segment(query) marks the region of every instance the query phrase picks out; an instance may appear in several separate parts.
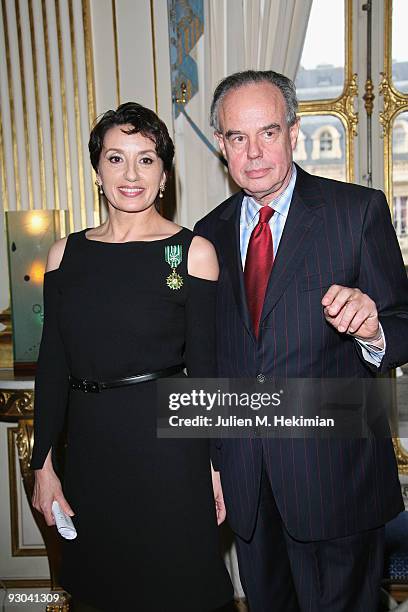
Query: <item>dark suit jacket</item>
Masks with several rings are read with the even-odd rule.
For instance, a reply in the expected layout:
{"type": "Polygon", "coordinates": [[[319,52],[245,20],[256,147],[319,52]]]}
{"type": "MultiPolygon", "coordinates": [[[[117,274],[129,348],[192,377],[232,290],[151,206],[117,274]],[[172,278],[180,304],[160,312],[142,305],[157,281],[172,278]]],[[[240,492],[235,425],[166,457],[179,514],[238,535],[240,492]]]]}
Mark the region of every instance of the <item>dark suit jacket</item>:
{"type": "MultiPolygon", "coordinates": [[[[236,193],[197,223],[195,231],[215,244],[220,264],[220,275],[217,306],[217,341],[218,372],[221,377],[255,377],[261,373],[267,376],[312,378],[355,377],[373,377],[376,369],[365,361],[355,340],[338,332],[324,320],[321,298],[332,283],[359,288],[376,302],[386,339],[386,352],[379,371],[384,372],[408,360],[408,284],[400,251],[384,194],[380,191],[312,176],[298,167],[296,184],[287,220],[269,282],[262,314],[258,341],[254,338],[246,302],[239,246],[239,221],[243,192],[236,193]]],[[[245,539],[250,537],[255,523],[263,458],[266,463],[277,505],[289,533],[297,539],[308,541],[340,537],[382,525],[403,509],[395,458],[391,440],[368,438],[342,440],[290,439],[269,440],[251,439],[219,440],[216,445],[230,526],[245,539]]]]}

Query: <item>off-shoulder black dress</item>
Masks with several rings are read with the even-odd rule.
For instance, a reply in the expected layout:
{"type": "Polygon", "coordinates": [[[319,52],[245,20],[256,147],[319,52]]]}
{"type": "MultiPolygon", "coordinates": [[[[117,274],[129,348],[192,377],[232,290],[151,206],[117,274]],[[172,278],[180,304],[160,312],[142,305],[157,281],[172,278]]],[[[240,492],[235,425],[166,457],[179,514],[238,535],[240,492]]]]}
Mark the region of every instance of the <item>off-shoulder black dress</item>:
{"type": "Polygon", "coordinates": [[[64,492],[75,513],[74,521],[79,537],[63,544],[62,586],[76,598],[104,610],[119,612],[126,609],[147,612],[209,612],[232,599],[231,585],[220,554],[211,482],[208,442],[204,440],[157,439],[156,434],[156,382],[150,382],[92,393],[69,389],[69,374],[81,379],[106,380],[159,370],[184,362],[190,376],[213,376],[215,364],[214,312],[216,283],[189,276],[187,272],[187,255],[193,234],[184,228],[171,238],[149,242],[108,243],[89,240],[83,231],[69,235],[60,269],[46,273],[44,282],[45,320],[35,387],[35,443],[31,465],[33,469],[41,468],[48,452],[55,444],[67,416],[68,440],[65,465],[64,492]],[[163,252],[167,245],[183,245],[183,259],[177,270],[184,280],[182,288],[173,290],[165,284],[171,270],[163,252]]]}

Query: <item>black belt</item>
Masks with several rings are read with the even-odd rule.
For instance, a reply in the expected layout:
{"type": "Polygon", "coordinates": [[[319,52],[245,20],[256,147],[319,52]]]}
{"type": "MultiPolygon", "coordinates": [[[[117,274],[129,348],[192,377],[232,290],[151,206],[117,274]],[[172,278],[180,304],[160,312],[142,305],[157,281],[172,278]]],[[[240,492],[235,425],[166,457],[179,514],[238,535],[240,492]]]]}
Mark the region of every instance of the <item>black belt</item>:
{"type": "Polygon", "coordinates": [[[159,378],[172,376],[182,371],[186,365],[182,364],[179,364],[164,369],[152,372],[129,377],[106,381],[92,381],[85,379],[78,379],[73,376],[69,376],[69,382],[72,389],[83,391],[85,393],[91,392],[94,393],[98,393],[104,390],[155,380],[159,378]]]}

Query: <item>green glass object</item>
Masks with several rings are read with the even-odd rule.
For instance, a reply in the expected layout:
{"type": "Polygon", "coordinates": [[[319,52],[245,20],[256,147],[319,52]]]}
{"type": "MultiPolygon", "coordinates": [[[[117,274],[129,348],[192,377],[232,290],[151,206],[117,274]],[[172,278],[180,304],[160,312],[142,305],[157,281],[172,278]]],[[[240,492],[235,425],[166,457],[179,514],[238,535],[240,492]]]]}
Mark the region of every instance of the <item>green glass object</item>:
{"type": "Polygon", "coordinates": [[[43,281],[48,252],[52,244],[59,238],[66,234],[66,211],[42,210],[33,210],[29,211],[14,211],[6,212],[6,221],[11,301],[13,340],[14,369],[18,371],[33,370],[38,357],[43,321],[43,281]]]}

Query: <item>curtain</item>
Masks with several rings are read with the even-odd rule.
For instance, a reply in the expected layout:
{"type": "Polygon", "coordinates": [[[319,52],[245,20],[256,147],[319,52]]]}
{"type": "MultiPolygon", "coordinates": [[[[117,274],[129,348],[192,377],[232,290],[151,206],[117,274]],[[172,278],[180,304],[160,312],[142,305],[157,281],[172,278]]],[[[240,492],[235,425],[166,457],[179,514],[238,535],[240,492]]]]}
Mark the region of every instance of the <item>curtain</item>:
{"type": "MultiPolygon", "coordinates": [[[[204,33],[192,53],[197,62],[199,73],[199,91],[186,106],[185,110],[212,143],[213,134],[209,124],[209,110],[214,89],[220,80],[231,73],[247,69],[272,69],[294,79],[300,62],[312,0],[205,0],[205,18],[204,33]]],[[[176,158],[178,198],[178,222],[189,227],[237,189],[233,184],[221,162],[201,141],[181,114],[175,122],[176,158]]]]}
{"type": "MultiPolygon", "coordinates": [[[[255,68],[262,70],[272,69],[282,73],[294,80],[300,60],[312,3],[312,0],[243,0],[242,9],[245,54],[244,61],[245,69],[255,68]]],[[[211,0],[213,5],[217,5],[217,0],[211,0]]]]}
{"type": "MultiPolygon", "coordinates": [[[[207,64],[205,93],[207,106],[210,106],[212,93],[220,80],[233,72],[250,69],[263,70],[271,69],[284,74],[294,80],[297,72],[303,48],[312,0],[242,0],[238,2],[231,0],[208,0],[208,30],[205,34],[209,60],[207,64]]],[[[219,202],[226,198],[236,189],[225,175],[225,171],[217,164],[213,162],[211,166],[212,195],[216,195],[219,202]]],[[[214,199],[208,203],[208,210],[214,206],[214,199]]]]}

